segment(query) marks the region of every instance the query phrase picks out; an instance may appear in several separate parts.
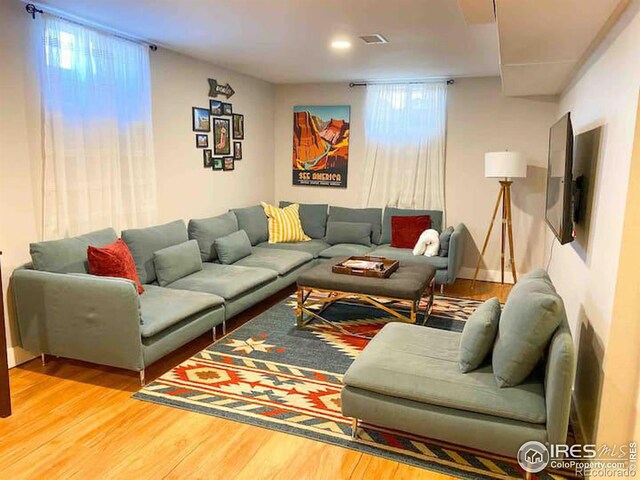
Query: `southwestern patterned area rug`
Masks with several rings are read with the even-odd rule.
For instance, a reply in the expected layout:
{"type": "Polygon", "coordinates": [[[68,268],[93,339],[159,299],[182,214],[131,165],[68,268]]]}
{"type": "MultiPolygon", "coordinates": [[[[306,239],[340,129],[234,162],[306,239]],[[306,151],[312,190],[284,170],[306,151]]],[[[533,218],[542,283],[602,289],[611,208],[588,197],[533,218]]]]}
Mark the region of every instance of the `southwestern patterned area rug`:
{"type": "MultiPolygon", "coordinates": [[[[368,342],[365,338],[346,335],[316,322],[302,330],[295,328],[295,297],[290,297],[237,329],[134,394],[137,399],[180,408],[298,435],[383,457],[462,478],[501,479],[523,477],[523,472],[514,460],[366,424],[362,425],[359,442],[351,441],[351,421],[340,414],[340,395],[342,375],[368,342]]],[[[322,314],[352,332],[373,334],[391,320],[385,312],[353,301],[334,304],[322,314]]],[[[425,327],[462,331],[465,321],[481,302],[437,295],[433,310],[425,327]]],[[[559,474],[538,474],[538,478],[564,478],[559,474]]]]}

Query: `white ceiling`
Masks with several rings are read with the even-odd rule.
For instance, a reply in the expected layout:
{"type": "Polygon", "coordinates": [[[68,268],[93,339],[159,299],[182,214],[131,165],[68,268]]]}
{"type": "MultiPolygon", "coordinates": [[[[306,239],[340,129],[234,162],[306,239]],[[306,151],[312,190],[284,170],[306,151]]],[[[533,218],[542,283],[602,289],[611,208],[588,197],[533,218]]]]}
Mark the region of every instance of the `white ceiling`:
{"type": "Polygon", "coordinates": [[[499,35],[502,82],[504,94],[516,96],[523,95],[553,95],[562,92],[579,68],[619,17],[630,0],[495,0],[496,13],[499,35]]]}
{"type": "Polygon", "coordinates": [[[496,23],[467,25],[456,0],[181,0],[94,0],[90,1],[66,0],[42,0],[37,3],[45,8],[49,6],[90,21],[204,60],[275,83],[297,83],[384,79],[406,79],[439,76],[486,76],[500,74],[496,23]],[[366,46],[357,36],[379,32],[389,40],[389,44],[366,46]],[[351,40],[353,47],[346,51],[335,51],[329,48],[330,41],[338,38],[351,40]]]}

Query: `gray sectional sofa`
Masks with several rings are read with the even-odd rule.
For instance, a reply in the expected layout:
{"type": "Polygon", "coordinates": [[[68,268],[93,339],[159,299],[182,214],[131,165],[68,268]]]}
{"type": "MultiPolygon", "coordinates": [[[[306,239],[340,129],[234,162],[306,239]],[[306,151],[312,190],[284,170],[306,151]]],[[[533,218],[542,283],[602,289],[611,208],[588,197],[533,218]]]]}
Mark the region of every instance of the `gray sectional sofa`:
{"type": "MultiPolygon", "coordinates": [[[[449,255],[445,257],[413,257],[410,250],[390,248],[390,216],[420,214],[425,211],[386,209],[383,216],[382,209],[354,209],[302,204],[300,210],[302,226],[312,239],[305,243],[269,244],[267,219],[261,206],[236,209],[216,217],[189,220],[188,228],[182,220],[147,228],[126,230],[121,233],[135,260],[137,272],[146,292],[138,296],[135,284],[129,280],[89,275],[87,260],[87,246],[106,246],[118,238],[112,228],[77,237],[31,244],[32,263],[16,270],[12,276],[12,289],[21,343],[26,350],[138,371],[143,375],[145,367],[197,337],[222,325],[223,332],[227,320],[295,282],[300,273],[324,260],[335,256],[369,254],[435,264],[437,270],[436,281],[443,284],[453,283],[459,271],[464,238],[464,225],[458,225],[451,237],[449,255]],[[365,222],[372,224],[371,245],[327,242],[326,229],[331,222],[365,222]],[[251,244],[249,254],[230,264],[222,263],[215,248],[216,242],[243,229],[251,244]],[[188,251],[191,247],[199,250],[201,263],[191,268],[189,261],[181,262],[179,252],[172,252],[173,262],[164,260],[172,249],[188,251]]],[[[430,211],[436,229],[442,229],[442,212],[430,211]]]]}

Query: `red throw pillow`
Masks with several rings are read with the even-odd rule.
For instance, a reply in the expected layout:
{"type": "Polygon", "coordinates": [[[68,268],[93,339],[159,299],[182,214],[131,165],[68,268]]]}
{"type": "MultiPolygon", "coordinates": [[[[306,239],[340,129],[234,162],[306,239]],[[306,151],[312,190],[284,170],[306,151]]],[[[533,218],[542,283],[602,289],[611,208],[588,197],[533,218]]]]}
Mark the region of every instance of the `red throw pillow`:
{"type": "Polygon", "coordinates": [[[134,260],[128,247],[122,239],[119,239],[114,242],[104,247],[100,247],[88,246],[87,252],[89,267],[89,272],[94,275],[124,278],[135,281],[139,295],[145,291],[139,280],[134,260]]]}
{"type": "Polygon", "coordinates": [[[429,215],[420,215],[416,216],[391,216],[391,246],[398,248],[409,248],[413,249],[423,231],[431,228],[431,220],[429,215]]]}

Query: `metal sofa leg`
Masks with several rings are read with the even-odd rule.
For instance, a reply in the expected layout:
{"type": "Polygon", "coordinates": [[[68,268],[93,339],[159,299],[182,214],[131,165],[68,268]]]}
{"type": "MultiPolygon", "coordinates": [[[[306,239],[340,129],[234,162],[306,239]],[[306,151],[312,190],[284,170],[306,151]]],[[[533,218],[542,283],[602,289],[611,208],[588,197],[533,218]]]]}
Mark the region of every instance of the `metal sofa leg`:
{"type": "Polygon", "coordinates": [[[440,287],[440,294],[443,295],[444,293],[444,284],[441,284],[440,287]]]}
{"type": "Polygon", "coordinates": [[[217,333],[216,335],[217,328],[215,325],[212,330],[212,336],[214,343],[217,339],[217,333]]]}
{"type": "Polygon", "coordinates": [[[43,367],[46,366],[47,361],[45,353],[41,353],[41,363],[43,367]]]}
{"type": "Polygon", "coordinates": [[[352,440],[356,440],[358,439],[358,435],[359,421],[357,418],[353,418],[352,421],[352,434],[351,436],[352,440]]]}
{"type": "Polygon", "coordinates": [[[145,385],[145,369],[143,369],[139,372],[140,382],[141,387],[144,387],[145,385]]]}
{"type": "Polygon", "coordinates": [[[223,336],[226,335],[226,320],[223,320],[222,325],[222,330],[223,336]]]}

